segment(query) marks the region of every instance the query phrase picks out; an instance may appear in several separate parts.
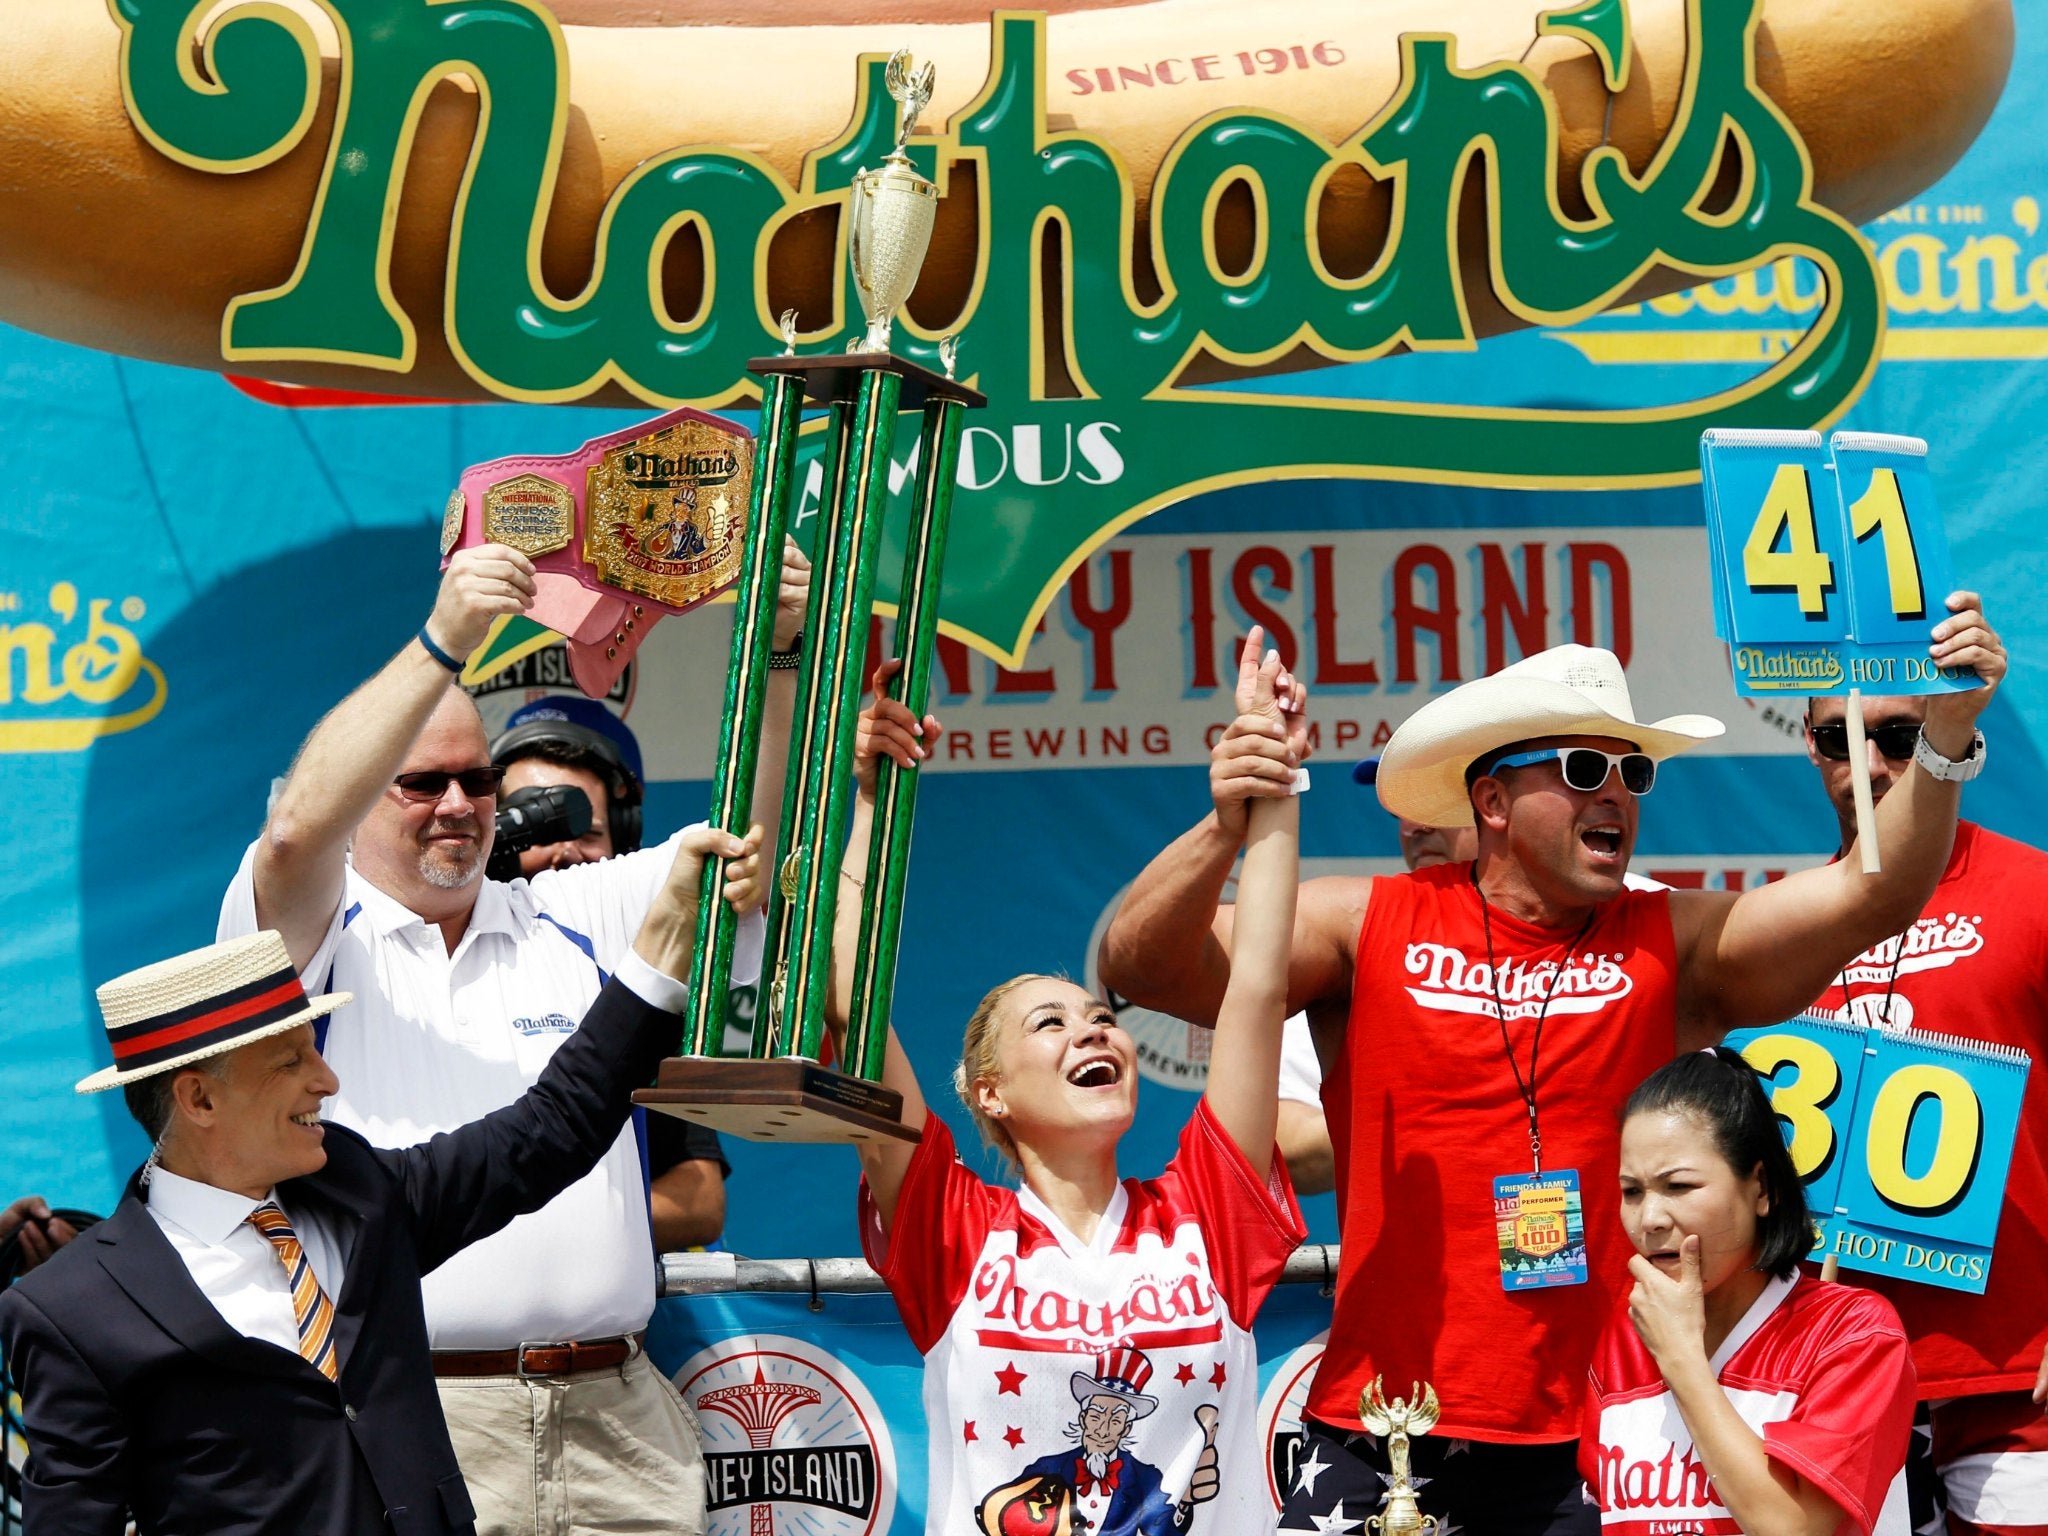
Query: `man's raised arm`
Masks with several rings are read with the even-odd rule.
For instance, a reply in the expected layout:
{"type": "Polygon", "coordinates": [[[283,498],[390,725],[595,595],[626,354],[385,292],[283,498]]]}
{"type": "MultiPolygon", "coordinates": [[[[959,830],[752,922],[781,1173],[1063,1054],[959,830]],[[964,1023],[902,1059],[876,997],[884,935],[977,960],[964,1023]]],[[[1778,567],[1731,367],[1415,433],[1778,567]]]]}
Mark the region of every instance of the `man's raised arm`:
{"type": "MultiPolygon", "coordinates": [[[[1929,901],[1950,857],[1960,798],[1960,783],[1937,778],[1916,762],[1879,801],[1875,814],[1883,871],[1867,876],[1849,849],[1835,862],[1732,897],[1682,891],[1670,899],[1681,970],[1678,1046],[1681,1051],[1713,1043],[1730,1029],[1782,1021],[1810,1006],[1854,956],[1911,926],[1929,901]]],[[[1980,716],[2007,670],[2007,652],[1979,610],[1978,594],[1960,591],[1947,600],[1951,615],[1933,629],[1930,657],[1940,666],[1975,668],[1985,687],[1931,697],[1923,724],[1925,743],[1939,757],[1958,764],[1970,756],[1980,716]]]]}
{"type": "Polygon", "coordinates": [[[314,955],[342,892],[344,854],[352,832],[386,789],[428,717],[447,694],[454,675],[446,661],[460,662],[482,643],[495,617],[523,612],[534,600],[534,568],[525,554],[498,544],[456,552],[442,580],[436,602],[420,634],[321,721],[304,743],[268,817],[253,860],[257,924],[281,932],[294,965],[304,967],[314,955]]]}

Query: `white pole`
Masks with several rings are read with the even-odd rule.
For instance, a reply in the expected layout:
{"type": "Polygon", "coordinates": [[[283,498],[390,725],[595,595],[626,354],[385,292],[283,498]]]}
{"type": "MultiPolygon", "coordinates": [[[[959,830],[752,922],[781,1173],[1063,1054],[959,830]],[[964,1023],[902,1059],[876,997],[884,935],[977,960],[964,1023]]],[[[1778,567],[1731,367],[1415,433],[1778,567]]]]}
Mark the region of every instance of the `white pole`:
{"type": "Polygon", "coordinates": [[[1861,868],[1866,875],[1879,873],[1881,867],[1874,816],[1874,806],[1869,771],[1860,689],[1853,688],[1849,691],[1845,716],[1858,844],[1861,856],[1861,868]]]}

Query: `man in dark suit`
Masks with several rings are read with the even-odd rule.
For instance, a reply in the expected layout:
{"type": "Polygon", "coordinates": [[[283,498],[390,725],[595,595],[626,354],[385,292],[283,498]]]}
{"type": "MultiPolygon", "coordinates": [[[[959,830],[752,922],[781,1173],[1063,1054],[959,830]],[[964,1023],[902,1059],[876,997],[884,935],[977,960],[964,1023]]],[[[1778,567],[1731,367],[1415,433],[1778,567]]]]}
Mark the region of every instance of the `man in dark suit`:
{"type": "Polygon", "coordinates": [[[410,1149],[380,1150],[317,1115],[338,1082],[315,1048],[311,1021],[348,997],[307,998],[275,932],[236,939],[129,974],[99,989],[116,1064],[79,1084],[81,1092],[120,1086],[157,1145],[113,1214],[0,1298],[0,1338],[21,1397],[30,1457],[22,1489],[27,1530],[59,1536],[117,1536],[131,1513],[143,1535],[342,1536],[473,1532],[473,1515],[435,1391],[418,1282],[453,1253],[543,1204],[590,1169],[625,1123],[631,1089],[648,1081],[673,1043],[694,926],[698,874],[705,856],[731,858],[727,896],[744,909],[756,896],[755,844],[700,828],[688,836],[628,958],[531,1089],[509,1107],[410,1149]]]}

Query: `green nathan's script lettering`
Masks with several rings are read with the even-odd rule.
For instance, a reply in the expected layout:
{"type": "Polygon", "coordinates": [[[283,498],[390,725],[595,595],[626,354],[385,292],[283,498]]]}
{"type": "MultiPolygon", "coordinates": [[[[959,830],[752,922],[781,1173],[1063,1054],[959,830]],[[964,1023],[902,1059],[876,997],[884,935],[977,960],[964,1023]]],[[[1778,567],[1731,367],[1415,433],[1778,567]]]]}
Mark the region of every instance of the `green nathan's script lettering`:
{"type": "MultiPolygon", "coordinates": [[[[1046,127],[1043,17],[998,14],[985,86],[937,137],[915,140],[911,155],[944,188],[953,162],[973,157],[982,275],[957,321],[963,363],[993,403],[966,443],[943,617],[1014,663],[1057,586],[1090,549],[1138,515],[1203,488],[1299,473],[1541,486],[1671,484],[1694,476],[1702,427],[1821,425],[1845,411],[1874,367],[1883,324],[1877,269],[1852,227],[1813,200],[1811,163],[1790,122],[1755,84],[1756,0],[1688,0],[1687,74],[1665,143],[1639,176],[1612,147],[1593,151],[1579,172],[1590,215],[1574,219],[1558,203],[1559,114],[1533,73],[1517,62],[1462,68],[1446,36],[1405,36],[1399,89],[1353,138],[1335,143],[1277,115],[1246,111],[1204,118],[1168,154],[1153,186],[1152,252],[1161,296],[1145,303],[1132,284],[1135,201],[1128,171],[1101,138],[1046,127]],[[1304,346],[1333,362],[1474,346],[1456,234],[1459,205],[1475,178],[1485,194],[1493,292],[1524,323],[1566,327],[1619,301],[1653,267],[1717,277],[1791,256],[1814,263],[1828,295],[1802,342],[1756,378],[1705,399],[1630,411],[1481,409],[1184,388],[1178,381],[1194,355],[1254,366],[1304,346]],[[1393,212],[1384,251],[1359,278],[1333,276],[1317,251],[1313,211],[1330,176],[1350,165],[1389,185],[1393,212]],[[1266,226],[1251,269],[1227,274],[1215,257],[1212,194],[1235,179],[1257,182],[1266,226]],[[1064,247],[1064,315],[1047,316],[1039,230],[1049,222],[1064,247]],[[1082,397],[1048,397],[1041,364],[1048,331],[1082,397]],[[1742,165],[1732,202],[1708,205],[1727,154],[1742,165]]],[[[390,244],[414,130],[434,82],[461,75],[478,91],[479,113],[451,232],[443,321],[454,355],[484,387],[507,398],[572,402],[614,382],[652,404],[725,405],[753,393],[744,360],[781,347],[763,293],[768,241],[790,217],[841,200],[855,169],[879,162],[893,139],[893,107],[868,59],[847,134],[807,156],[797,186],[742,149],[678,149],[643,162],[609,197],[597,236],[595,271],[581,294],[557,296],[541,280],[539,254],[569,107],[568,56],[553,18],[519,0],[321,0],[341,35],[341,89],[325,167],[296,270],[279,288],[236,298],[224,320],[223,354],[240,365],[309,357],[401,373],[412,366],[417,339],[389,289],[390,244]],[[660,252],[682,227],[694,227],[713,280],[694,314],[668,314],[657,282],[660,252]]],[[[274,162],[308,132],[322,80],[310,29],[275,6],[230,5],[207,33],[204,80],[189,68],[201,0],[109,0],[123,31],[121,80],[135,123],[160,151],[205,172],[232,173],[274,162]]],[[[1583,32],[1609,64],[1628,55],[1625,9],[1600,0],[1545,26],[1583,32]]],[[[936,339],[901,325],[899,351],[932,364],[936,339]]],[[[856,337],[840,261],[836,336],[856,337]]],[[[901,508],[887,538],[900,552],[901,508]]]]}

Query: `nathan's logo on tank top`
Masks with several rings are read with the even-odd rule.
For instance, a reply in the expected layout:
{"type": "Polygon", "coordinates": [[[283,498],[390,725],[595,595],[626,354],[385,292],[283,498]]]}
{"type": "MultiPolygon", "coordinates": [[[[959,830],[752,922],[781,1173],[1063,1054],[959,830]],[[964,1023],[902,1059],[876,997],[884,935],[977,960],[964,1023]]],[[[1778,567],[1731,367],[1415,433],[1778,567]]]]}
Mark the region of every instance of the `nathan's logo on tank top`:
{"type": "Polygon", "coordinates": [[[1951,912],[1938,916],[1923,916],[1906,933],[1888,939],[1859,955],[1842,971],[1842,978],[1849,987],[1869,986],[1886,987],[1897,977],[1944,968],[1976,955],[1984,948],[1981,914],[1967,915],[1951,912]]]}
{"type": "Polygon", "coordinates": [[[1415,981],[1405,989],[1417,1005],[1434,1010],[1496,1017],[1504,1006],[1508,1020],[1532,1019],[1545,1010],[1554,1015],[1595,1013],[1631,994],[1633,982],[1621,964],[1627,955],[1585,952],[1561,966],[1553,960],[1527,962],[1511,958],[1491,967],[1483,954],[1473,957],[1454,947],[1434,942],[1415,942],[1407,946],[1405,970],[1415,981]]]}
{"type": "MultiPolygon", "coordinates": [[[[955,114],[907,152],[959,210],[978,265],[957,313],[899,332],[898,352],[932,367],[943,328],[991,402],[963,443],[951,570],[943,617],[956,633],[1018,668],[1041,616],[1078,560],[1142,512],[1220,486],[1305,474],[1542,488],[1655,486],[1696,477],[1701,428],[1737,415],[1794,427],[1834,421],[1863,390],[1885,335],[1876,257],[1853,226],[1814,198],[1814,166],[1797,130],[1756,78],[1761,0],[1685,5],[1684,68],[1656,154],[1633,168],[1610,146],[1587,155],[1573,185],[1560,171],[1559,109],[1539,64],[1463,56],[1451,35],[1401,37],[1396,85],[1327,137],[1279,113],[1247,107],[1190,115],[1151,179],[1149,213],[1108,125],[1071,126],[1069,87],[1102,77],[1048,66],[1046,17],[998,12],[979,88],[943,67],[955,114]],[[1286,355],[1289,367],[1366,362],[1394,352],[1470,352],[1482,311],[1566,332],[1633,297],[1646,272],[1716,279],[1777,259],[1817,269],[1807,333],[1759,353],[1757,375],[1657,409],[1413,404],[1299,388],[1201,389],[1205,380],[1245,381],[1286,355]],[[1391,208],[1383,236],[1323,234],[1318,211],[1350,179],[1375,182],[1391,208]],[[1217,209],[1242,184],[1255,189],[1257,235],[1242,253],[1217,209]],[[1064,284],[1047,272],[1046,226],[1062,231],[1064,284]],[[1489,200],[1488,240],[1461,239],[1479,201],[1489,200]],[[1732,143],[1743,174],[1724,191],[1732,143]]],[[[281,283],[231,296],[220,319],[220,359],[244,374],[356,369],[371,390],[450,355],[479,394],[552,404],[618,391],[650,404],[720,407],[752,395],[747,359],[776,349],[770,246],[799,224],[848,237],[842,212],[854,172],[888,154],[897,128],[879,57],[858,68],[847,129],[794,164],[751,147],[692,144],[650,151],[608,196],[580,291],[549,287],[536,251],[579,132],[563,30],[539,4],[475,8],[410,0],[326,0],[340,56],[326,68],[302,16],[252,0],[217,7],[203,38],[191,0],[114,0],[108,58],[146,153],[210,176],[242,176],[290,156],[325,167],[303,193],[298,265],[281,283]],[[393,278],[415,237],[390,219],[402,195],[466,158],[433,303],[401,307],[393,278]],[[448,75],[517,110],[437,120],[463,144],[434,161],[425,116],[448,75]],[[688,287],[663,281],[664,259],[686,229],[706,275],[688,287]],[[423,340],[413,316],[432,313],[444,334],[423,340]]],[[[1617,92],[1637,47],[1626,6],[1596,1],[1548,13],[1541,31],[1575,36],[1617,92]]],[[[836,285],[831,318],[804,346],[833,351],[860,331],[843,257],[810,268],[836,285]]],[[[1318,42],[1297,67],[1338,68],[1342,49],[1318,42]]],[[[815,435],[797,448],[807,478],[823,449],[815,435]]],[[[1199,39],[1171,37],[1158,47],[1185,56],[1199,39]]]]}
{"type": "Polygon", "coordinates": [[[1139,1349],[1181,1348],[1220,1340],[1225,1314],[1222,1296],[1199,1268],[1187,1243],[1178,1239],[1159,1250],[1156,1265],[1135,1275],[1112,1301],[1086,1300],[1056,1286],[1037,1285],[1030,1257],[1002,1253],[982,1262],[974,1273],[970,1303],[979,1317],[978,1341],[987,1347],[1058,1351],[1123,1343],[1139,1349]]]}
{"type": "Polygon", "coordinates": [[[698,1417],[706,1468],[710,1536],[756,1536],[763,1531],[802,1531],[808,1536],[887,1536],[896,1504],[893,1443],[879,1407],[851,1369],[818,1347],[788,1336],[756,1335],[725,1340],[696,1353],[675,1374],[674,1383],[698,1417]]]}

